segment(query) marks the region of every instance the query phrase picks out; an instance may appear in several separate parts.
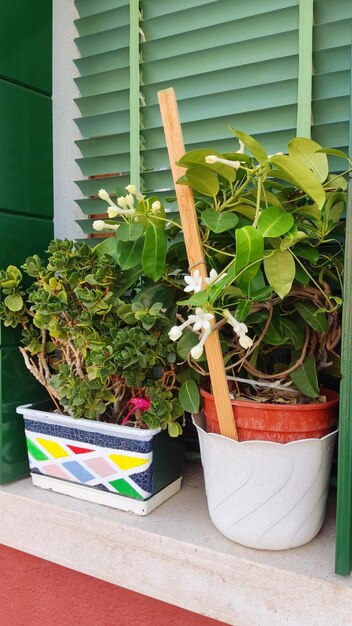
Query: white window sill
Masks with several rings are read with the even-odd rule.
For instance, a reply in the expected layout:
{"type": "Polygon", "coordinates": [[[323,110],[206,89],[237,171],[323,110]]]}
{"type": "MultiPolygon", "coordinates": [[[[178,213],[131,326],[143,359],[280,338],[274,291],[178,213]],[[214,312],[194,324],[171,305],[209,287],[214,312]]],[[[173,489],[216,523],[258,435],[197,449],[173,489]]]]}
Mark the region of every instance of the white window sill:
{"type": "Polygon", "coordinates": [[[0,488],[0,542],[9,546],[109,582],[236,626],[308,626],[347,626],[351,624],[352,604],[352,577],[344,578],[334,575],[334,547],[335,527],[333,498],[330,498],[330,510],[323,528],[316,539],[303,547],[281,552],[258,551],[230,542],[215,529],[208,517],[201,468],[196,462],[187,464],[181,491],[146,517],[140,517],[42,490],[32,486],[30,478],[0,488]]]}

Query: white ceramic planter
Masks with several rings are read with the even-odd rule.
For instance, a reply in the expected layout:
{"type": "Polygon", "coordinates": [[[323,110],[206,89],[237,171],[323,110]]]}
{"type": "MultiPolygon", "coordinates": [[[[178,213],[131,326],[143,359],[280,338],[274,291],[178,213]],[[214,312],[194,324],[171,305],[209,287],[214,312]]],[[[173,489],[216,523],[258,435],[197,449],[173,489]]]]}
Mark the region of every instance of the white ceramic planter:
{"type": "Polygon", "coordinates": [[[180,489],[183,451],[181,442],[169,437],[166,432],[158,429],[140,429],[83,419],[75,420],[67,416],[54,413],[38,404],[17,407],[17,412],[23,414],[29,461],[33,483],[38,486],[82,499],[143,515],[148,513],[180,489]]]}
{"type": "Polygon", "coordinates": [[[279,550],[300,546],[310,541],[319,531],[324,521],[329,479],[336,431],[320,439],[306,439],[283,444],[265,441],[252,441],[238,442],[217,434],[207,433],[204,428],[204,417],[199,414],[192,417],[197,429],[199,438],[209,513],[214,524],[219,531],[231,540],[251,548],[279,550]]]}

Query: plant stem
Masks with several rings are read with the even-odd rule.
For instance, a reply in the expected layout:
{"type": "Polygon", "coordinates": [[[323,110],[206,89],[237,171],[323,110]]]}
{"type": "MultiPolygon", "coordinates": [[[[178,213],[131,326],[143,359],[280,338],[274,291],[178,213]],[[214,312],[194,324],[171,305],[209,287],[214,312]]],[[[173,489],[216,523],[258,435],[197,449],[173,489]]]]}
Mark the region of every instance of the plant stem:
{"type": "Polygon", "coordinates": [[[257,226],[260,215],[260,205],[261,193],[262,179],[262,175],[258,173],[257,182],[257,192],[256,209],[255,218],[253,223],[253,227],[256,228],[257,226]]]}

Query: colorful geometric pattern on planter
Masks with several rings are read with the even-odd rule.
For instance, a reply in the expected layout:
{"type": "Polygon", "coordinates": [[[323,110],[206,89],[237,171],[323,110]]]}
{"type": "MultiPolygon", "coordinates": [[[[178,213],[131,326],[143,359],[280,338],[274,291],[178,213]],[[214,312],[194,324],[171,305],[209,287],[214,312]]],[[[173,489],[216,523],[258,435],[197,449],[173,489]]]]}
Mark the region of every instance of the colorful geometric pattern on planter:
{"type": "Polygon", "coordinates": [[[25,420],[27,445],[31,472],[75,482],[99,489],[142,500],[150,497],[152,493],[152,456],[152,442],[145,442],[95,433],[81,432],[78,439],[72,439],[73,433],[76,429],[56,427],[65,432],[66,436],[54,436],[48,432],[48,425],[25,420]],[[39,426],[38,430],[32,430],[35,425],[39,426]],[[82,439],[88,440],[83,443],[82,439]],[[94,441],[100,442],[95,445],[94,441]],[[104,443],[108,445],[98,445],[104,443]]]}

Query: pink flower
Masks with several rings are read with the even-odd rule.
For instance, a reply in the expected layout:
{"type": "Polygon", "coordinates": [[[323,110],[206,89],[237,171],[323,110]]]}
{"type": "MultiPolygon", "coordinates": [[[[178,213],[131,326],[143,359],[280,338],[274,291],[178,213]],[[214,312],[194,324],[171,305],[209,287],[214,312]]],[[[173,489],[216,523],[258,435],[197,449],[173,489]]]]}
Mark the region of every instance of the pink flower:
{"type": "Polygon", "coordinates": [[[127,414],[123,419],[121,422],[121,426],[125,425],[131,415],[138,409],[142,411],[144,411],[148,410],[151,406],[151,402],[148,397],[144,398],[137,397],[130,399],[131,400],[127,403],[127,407],[133,406],[132,407],[127,414]]]}

